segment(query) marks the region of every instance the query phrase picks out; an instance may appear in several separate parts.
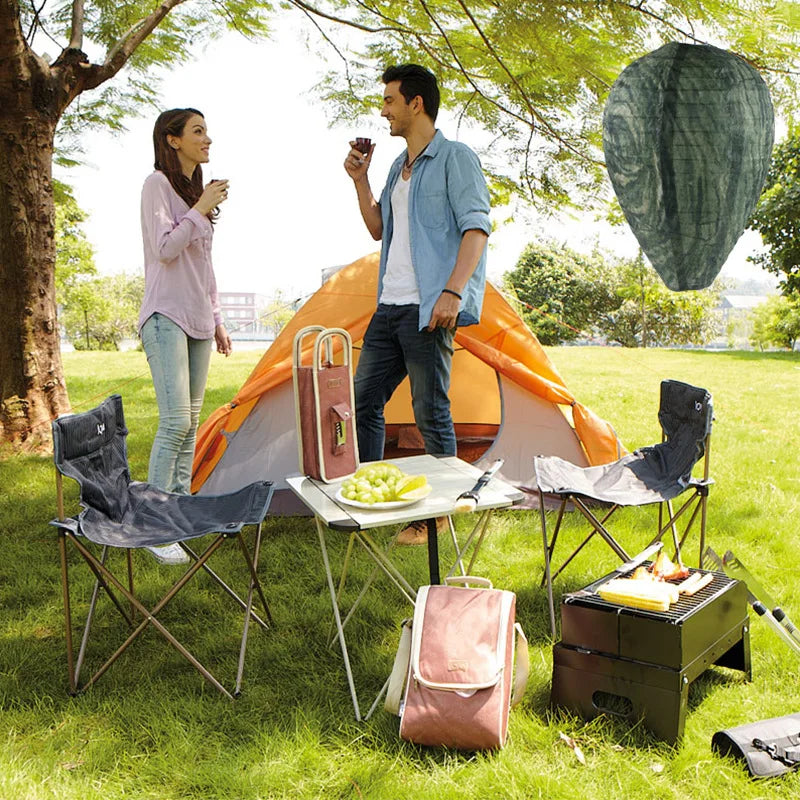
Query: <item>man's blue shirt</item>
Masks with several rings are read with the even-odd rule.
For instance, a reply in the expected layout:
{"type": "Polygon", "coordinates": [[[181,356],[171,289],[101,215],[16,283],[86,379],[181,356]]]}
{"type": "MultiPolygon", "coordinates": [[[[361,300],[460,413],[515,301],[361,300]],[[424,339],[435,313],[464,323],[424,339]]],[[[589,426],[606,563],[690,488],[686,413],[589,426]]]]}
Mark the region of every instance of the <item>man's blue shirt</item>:
{"type": "MultiPolygon", "coordinates": [[[[437,130],[434,137],[414,163],[409,196],[409,230],[411,255],[420,295],[419,328],[427,327],[434,307],[453,270],[463,234],[470,229],[480,230],[489,235],[491,231],[489,194],[479,160],[474,152],[464,144],[448,140],[437,130]]],[[[403,152],[392,165],[380,201],[383,229],[378,291],[380,298],[393,229],[391,195],[402,170],[408,152],[403,152]]],[[[485,248],[477,267],[462,291],[462,302],[457,322],[459,326],[477,324],[480,318],[486,279],[486,252],[485,248]]]]}

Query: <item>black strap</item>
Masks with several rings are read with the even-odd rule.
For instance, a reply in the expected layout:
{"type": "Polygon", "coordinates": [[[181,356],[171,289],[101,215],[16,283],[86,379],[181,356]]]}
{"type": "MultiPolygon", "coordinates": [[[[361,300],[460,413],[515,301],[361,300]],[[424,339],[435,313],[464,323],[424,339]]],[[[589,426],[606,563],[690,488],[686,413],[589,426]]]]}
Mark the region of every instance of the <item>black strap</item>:
{"type": "MultiPolygon", "coordinates": [[[[800,764],[800,747],[796,746],[787,749],[779,745],[774,741],[765,741],[755,737],[752,741],[753,747],[768,754],[772,759],[780,762],[789,767],[794,767],[800,764]]],[[[785,739],[777,740],[778,741],[785,741],[785,739]]]]}

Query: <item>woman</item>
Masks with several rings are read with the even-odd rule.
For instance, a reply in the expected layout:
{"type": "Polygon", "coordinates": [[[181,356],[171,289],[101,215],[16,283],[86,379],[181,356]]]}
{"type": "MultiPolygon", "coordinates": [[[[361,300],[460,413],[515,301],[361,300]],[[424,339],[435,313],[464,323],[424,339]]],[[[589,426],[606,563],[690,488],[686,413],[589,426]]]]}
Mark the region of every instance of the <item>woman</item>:
{"type": "MultiPolygon", "coordinates": [[[[223,324],[211,258],[212,224],[228,194],[228,180],[211,181],[204,189],[201,164],[208,161],[211,142],[202,113],[193,108],[166,110],[157,119],[154,130],[155,171],[145,180],[140,204],[145,266],[145,293],[139,317],[139,331],[153,379],[159,412],[159,422],[150,457],[148,481],[163,490],[189,494],[197,427],[204,394],[212,345],[215,340],[218,352],[229,355],[233,346],[223,324]]],[[[178,544],[149,548],[161,563],[184,563],[189,560],[178,544]]]]}

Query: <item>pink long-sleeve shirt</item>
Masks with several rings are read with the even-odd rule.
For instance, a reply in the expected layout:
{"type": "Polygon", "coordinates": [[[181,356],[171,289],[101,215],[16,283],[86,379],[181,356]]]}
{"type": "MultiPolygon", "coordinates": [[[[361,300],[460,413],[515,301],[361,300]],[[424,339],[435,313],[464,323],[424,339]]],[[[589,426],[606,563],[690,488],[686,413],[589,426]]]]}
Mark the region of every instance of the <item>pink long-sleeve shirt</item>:
{"type": "Polygon", "coordinates": [[[138,322],[139,332],[152,313],[161,313],[177,324],[188,336],[198,339],[214,338],[215,326],[222,322],[211,255],[213,228],[208,218],[193,209],[176,193],[163,173],[155,170],[144,182],[141,200],[141,221],[144,255],[145,291],[138,322]]]}

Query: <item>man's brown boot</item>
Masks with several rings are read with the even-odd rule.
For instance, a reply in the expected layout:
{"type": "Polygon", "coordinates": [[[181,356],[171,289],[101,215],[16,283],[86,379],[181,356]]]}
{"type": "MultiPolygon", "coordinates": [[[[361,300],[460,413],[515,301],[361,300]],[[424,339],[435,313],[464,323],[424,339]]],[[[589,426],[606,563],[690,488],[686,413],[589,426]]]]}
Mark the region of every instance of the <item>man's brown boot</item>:
{"type": "MultiPolygon", "coordinates": [[[[421,545],[427,544],[428,538],[428,531],[427,520],[418,520],[411,523],[398,534],[396,541],[397,544],[402,546],[421,545]]],[[[448,530],[448,521],[447,517],[436,517],[436,528],[438,533],[448,530]]]]}

